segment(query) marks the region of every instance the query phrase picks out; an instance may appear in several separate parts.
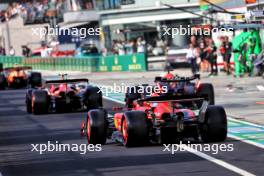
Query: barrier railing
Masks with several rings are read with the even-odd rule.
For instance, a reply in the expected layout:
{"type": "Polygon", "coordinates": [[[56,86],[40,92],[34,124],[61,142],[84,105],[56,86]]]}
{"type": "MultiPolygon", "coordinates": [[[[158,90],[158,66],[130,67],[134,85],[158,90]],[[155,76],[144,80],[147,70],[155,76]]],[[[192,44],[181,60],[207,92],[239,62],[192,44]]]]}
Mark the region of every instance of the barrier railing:
{"type": "Polygon", "coordinates": [[[4,67],[10,67],[16,65],[31,66],[37,70],[56,70],[75,71],[98,72],[103,72],[126,71],[146,71],[146,59],[144,54],[135,54],[131,55],[127,55],[119,56],[115,55],[107,56],[94,56],[78,58],[61,57],[59,58],[36,58],[38,57],[30,58],[16,57],[4,56],[0,56],[0,63],[3,63],[4,67]]]}
{"type": "Polygon", "coordinates": [[[22,63],[23,57],[6,56],[5,56],[0,56],[0,63],[3,63],[3,66],[6,67],[11,67],[15,65],[21,65],[22,63]]]}

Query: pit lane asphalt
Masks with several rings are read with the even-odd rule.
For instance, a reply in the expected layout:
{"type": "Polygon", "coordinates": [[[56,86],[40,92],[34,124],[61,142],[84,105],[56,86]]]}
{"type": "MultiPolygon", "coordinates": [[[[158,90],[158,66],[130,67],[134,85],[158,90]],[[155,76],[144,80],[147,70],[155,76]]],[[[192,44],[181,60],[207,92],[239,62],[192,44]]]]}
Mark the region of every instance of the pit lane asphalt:
{"type": "MultiPolygon", "coordinates": [[[[90,176],[143,175],[145,176],[150,175],[154,176],[165,175],[222,175],[239,175],[231,171],[210,161],[188,152],[177,152],[173,155],[167,152],[163,152],[164,147],[160,146],[150,146],[134,148],[126,148],[119,144],[111,143],[104,145],[101,152],[89,152],[85,155],[81,155],[77,152],[51,152],[40,155],[38,152],[31,152],[31,144],[45,144],[49,141],[53,142],[58,141],[64,144],[86,144],[86,139],[80,137],[79,130],[81,122],[84,118],[86,113],[51,114],[36,116],[27,114],[24,103],[26,90],[8,90],[0,92],[0,171],[3,176],[10,176],[14,175],[23,176],[41,176],[52,175],[56,176],[61,175],[72,176],[85,175],[90,176]]],[[[234,152],[221,152],[217,155],[207,154],[256,175],[264,175],[264,150],[252,145],[231,139],[229,139],[224,143],[234,143],[234,152]]],[[[115,105],[121,105],[108,100],[104,100],[104,106],[108,109],[115,105]]],[[[114,112],[108,111],[111,115],[114,112]]]]}

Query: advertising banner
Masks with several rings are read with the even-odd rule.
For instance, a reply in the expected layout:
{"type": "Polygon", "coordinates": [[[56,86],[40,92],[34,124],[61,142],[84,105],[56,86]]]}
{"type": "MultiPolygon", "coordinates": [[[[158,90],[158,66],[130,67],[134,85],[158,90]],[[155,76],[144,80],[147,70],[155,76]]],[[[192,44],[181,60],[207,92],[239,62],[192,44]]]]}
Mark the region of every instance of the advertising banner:
{"type": "Polygon", "coordinates": [[[125,55],[121,56],[117,55],[101,56],[93,56],[78,58],[72,58],[68,57],[66,58],[62,57],[54,58],[42,58],[38,57],[32,58],[14,57],[4,56],[0,57],[0,63],[3,63],[4,67],[11,67],[16,65],[31,66],[37,70],[55,70],[76,71],[99,72],[111,72],[134,71],[146,71],[147,67],[146,66],[146,59],[144,54],[133,54],[131,55],[125,55]]]}

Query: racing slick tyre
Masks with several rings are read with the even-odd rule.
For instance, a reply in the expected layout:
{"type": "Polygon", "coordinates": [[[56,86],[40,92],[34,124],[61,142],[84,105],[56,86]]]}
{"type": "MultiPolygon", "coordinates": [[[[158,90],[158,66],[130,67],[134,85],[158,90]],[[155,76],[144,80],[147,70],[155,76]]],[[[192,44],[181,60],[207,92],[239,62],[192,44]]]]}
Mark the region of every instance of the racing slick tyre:
{"type": "Polygon", "coordinates": [[[83,102],[84,104],[87,108],[87,110],[96,109],[97,109],[103,106],[102,99],[102,93],[98,87],[94,87],[90,86],[89,88],[88,86],[84,94],[84,102],[83,102]]]}
{"type": "Polygon", "coordinates": [[[146,144],[148,141],[148,130],[146,113],[145,113],[141,111],[128,111],[124,113],[124,116],[122,122],[122,128],[123,144],[127,147],[138,146],[146,144]]]}
{"type": "Polygon", "coordinates": [[[87,139],[89,144],[95,144],[93,145],[100,144],[104,144],[106,143],[107,135],[108,124],[107,117],[107,111],[103,109],[93,109],[88,112],[86,123],[86,129],[87,139]]]}
{"type": "Polygon", "coordinates": [[[208,107],[205,114],[205,122],[201,125],[200,130],[201,138],[203,142],[220,142],[225,140],[227,136],[227,119],[225,111],[223,107],[219,106],[208,106],[208,107]]]}
{"type": "Polygon", "coordinates": [[[42,83],[42,77],[41,73],[37,72],[32,72],[29,77],[28,84],[29,82],[29,84],[32,88],[35,87],[40,87],[42,83]]]}
{"type": "Polygon", "coordinates": [[[198,89],[198,95],[203,96],[209,97],[208,98],[209,105],[214,105],[215,103],[214,89],[212,84],[208,83],[202,83],[198,89]]]}
{"type": "Polygon", "coordinates": [[[0,72],[4,71],[3,70],[3,63],[0,63],[0,72]]]}
{"type": "Polygon", "coordinates": [[[32,113],[32,90],[28,90],[26,96],[26,105],[27,113],[32,113]]]}
{"type": "Polygon", "coordinates": [[[141,96],[138,92],[138,87],[136,86],[134,87],[127,88],[125,96],[126,107],[129,108],[133,108],[133,101],[140,98],[141,96]]]}
{"type": "Polygon", "coordinates": [[[0,74],[0,90],[3,90],[7,87],[7,83],[6,79],[4,75],[0,74]]]}
{"type": "Polygon", "coordinates": [[[49,105],[49,99],[48,94],[46,91],[38,90],[37,90],[32,92],[32,100],[31,98],[32,104],[32,113],[35,114],[35,115],[48,113],[49,105]]]}

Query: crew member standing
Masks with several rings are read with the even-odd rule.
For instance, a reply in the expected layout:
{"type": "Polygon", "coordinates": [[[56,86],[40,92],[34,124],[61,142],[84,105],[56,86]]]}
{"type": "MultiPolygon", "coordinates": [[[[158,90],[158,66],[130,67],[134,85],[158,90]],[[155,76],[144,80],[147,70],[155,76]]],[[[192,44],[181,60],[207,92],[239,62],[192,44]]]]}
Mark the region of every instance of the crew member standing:
{"type": "Polygon", "coordinates": [[[225,52],[223,56],[224,61],[225,65],[225,70],[228,75],[231,73],[231,68],[230,61],[232,53],[232,44],[230,41],[229,43],[229,39],[227,35],[224,39],[224,48],[225,52]]]}
{"type": "Polygon", "coordinates": [[[188,49],[186,57],[189,62],[191,65],[191,70],[193,74],[196,74],[198,70],[197,59],[197,52],[195,47],[194,49],[194,45],[192,43],[189,45],[189,49],[188,49]]]}
{"type": "Polygon", "coordinates": [[[211,38],[209,42],[208,42],[209,44],[206,50],[207,52],[207,57],[210,63],[211,68],[211,72],[209,76],[217,75],[218,73],[217,58],[217,48],[214,43],[212,39],[211,38]]]}

